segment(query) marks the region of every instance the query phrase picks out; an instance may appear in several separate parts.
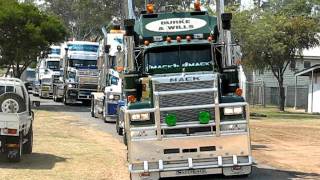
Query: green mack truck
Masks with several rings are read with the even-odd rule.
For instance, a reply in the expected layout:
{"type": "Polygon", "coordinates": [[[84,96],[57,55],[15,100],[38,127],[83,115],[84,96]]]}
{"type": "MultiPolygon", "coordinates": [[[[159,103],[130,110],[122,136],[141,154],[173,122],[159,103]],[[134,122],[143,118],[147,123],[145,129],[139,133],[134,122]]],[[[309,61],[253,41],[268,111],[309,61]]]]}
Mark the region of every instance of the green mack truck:
{"type": "Polygon", "coordinates": [[[231,14],[223,13],[218,18],[202,11],[162,13],[154,13],[152,7],[147,7],[148,12],[142,13],[138,19],[128,19],[124,21],[126,33],[124,37],[124,70],[120,75],[123,81],[123,96],[125,100],[124,105],[120,109],[117,125],[117,130],[122,131],[128,150],[129,171],[132,179],[159,179],[165,177],[190,176],[198,175],[221,174],[228,176],[241,175],[250,175],[252,162],[249,127],[249,107],[241,95],[242,91],[239,87],[239,69],[237,55],[239,47],[223,40],[230,28],[231,14]]]}

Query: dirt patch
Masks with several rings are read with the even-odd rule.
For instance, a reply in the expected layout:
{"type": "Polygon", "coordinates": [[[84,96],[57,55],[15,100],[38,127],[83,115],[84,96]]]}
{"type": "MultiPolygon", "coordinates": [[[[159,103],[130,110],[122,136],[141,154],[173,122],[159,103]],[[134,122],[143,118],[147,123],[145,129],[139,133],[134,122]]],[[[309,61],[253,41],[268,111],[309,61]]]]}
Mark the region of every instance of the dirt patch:
{"type": "Polygon", "coordinates": [[[309,173],[315,173],[315,179],[320,179],[320,119],[302,120],[291,120],[275,119],[269,120],[266,118],[261,120],[255,120],[251,121],[251,133],[253,152],[254,158],[260,163],[269,165],[281,169],[288,169],[294,171],[309,173]]]}
{"type": "Polygon", "coordinates": [[[116,180],[129,179],[129,175],[126,162],[126,148],[121,142],[114,138],[109,134],[96,130],[85,125],[77,123],[74,116],[68,116],[61,113],[57,116],[55,112],[38,111],[36,114],[36,119],[34,123],[34,154],[24,156],[22,162],[15,164],[5,162],[1,159],[0,166],[0,175],[1,179],[30,179],[34,180],[67,179],[97,179],[116,180]]]}

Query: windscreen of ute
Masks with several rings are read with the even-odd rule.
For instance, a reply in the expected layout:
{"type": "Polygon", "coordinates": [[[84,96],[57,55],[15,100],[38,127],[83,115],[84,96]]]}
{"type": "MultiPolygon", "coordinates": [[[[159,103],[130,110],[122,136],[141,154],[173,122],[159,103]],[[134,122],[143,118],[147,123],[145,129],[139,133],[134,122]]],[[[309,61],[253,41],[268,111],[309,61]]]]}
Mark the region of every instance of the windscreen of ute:
{"type": "Polygon", "coordinates": [[[199,71],[211,71],[213,68],[211,53],[211,49],[210,45],[196,45],[194,46],[179,46],[163,47],[155,49],[150,50],[146,55],[147,61],[148,62],[147,67],[147,71],[150,73],[158,73],[181,72],[183,68],[186,72],[199,71]]]}

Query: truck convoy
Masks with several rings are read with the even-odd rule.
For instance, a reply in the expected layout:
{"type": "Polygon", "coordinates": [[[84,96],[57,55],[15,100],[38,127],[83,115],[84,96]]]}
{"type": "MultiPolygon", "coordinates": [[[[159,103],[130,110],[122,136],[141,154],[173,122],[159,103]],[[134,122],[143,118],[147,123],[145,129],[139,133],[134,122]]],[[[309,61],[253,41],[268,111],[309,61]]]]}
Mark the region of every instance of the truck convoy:
{"type": "Polygon", "coordinates": [[[35,85],[34,88],[34,93],[35,95],[39,95],[40,98],[51,98],[53,94],[53,83],[54,79],[60,76],[60,55],[61,49],[60,51],[60,46],[50,46],[50,51],[47,57],[39,60],[38,62],[37,71],[37,77],[36,75],[37,80],[35,85]]]}
{"type": "Polygon", "coordinates": [[[53,90],[53,95],[55,100],[60,100],[61,98],[66,105],[77,103],[81,102],[85,104],[89,104],[91,99],[91,93],[97,91],[98,80],[98,76],[97,63],[98,55],[99,43],[83,41],[69,41],[62,45],[61,62],[63,75],[60,79],[60,83],[55,83],[53,90]]]}
{"type": "Polygon", "coordinates": [[[120,30],[120,26],[116,25],[112,25],[110,32],[106,33],[107,32],[104,28],[103,32],[105,32],[104,39],[100,42],[99,61],[98,65],[99,73],[99,79],[98,92],[92,93],[91,108],[91,113],[92,117],[102,117],[105,122],[115,121],[115,118],[110,118],[117,116],[117,111],[119,102],[122,96],[122,81],[119,76],[119,72],[122,72],[123,66],[120,62],[117,62],[116,54],[122,54],[123,46],[123,37],[124,31],[120,30]]]}
{"type": "Polygon", "coordinates": [[[233,16],[229,13],[225,13],[220,9],[217,17],[200,10],[200,4],[197,0],[193,12],[177,12],[155,13],[152,3],[147,5],[147,11],[142,13],[138,19],[130,16],[132,1],[128,0],[129,14],[124,22],[125,31],[124,40],[124,55],[123,59],[124,69],[119,75],[122,80],[122,90],[125,103],[120,109],[117,123],[118,131],[124,131],[124,141],[127,145],[128,153],[129,168],[131,179],[157,179],[165,177],[190,176],[196,175],[221,174],[228,176],[239,175],[250,175],[252,162],[249,127],[249,107],[242,96],[242,91],[239,86],[239,69],[237,55],[238,46],[230,42],[230,23],[233,16]]]}
{"type": "Polygon", "coordinates": [[[32,126],[34,117],[33,113],[31,109],[30,101],[28,92],[23,81],[15,78],[0,78],[0,152],[5,154],[8,160],[14,162],[19,162],[21,159],[23,154],[28,154],[32,153],[33,141],[33,130],[32,126]]]}

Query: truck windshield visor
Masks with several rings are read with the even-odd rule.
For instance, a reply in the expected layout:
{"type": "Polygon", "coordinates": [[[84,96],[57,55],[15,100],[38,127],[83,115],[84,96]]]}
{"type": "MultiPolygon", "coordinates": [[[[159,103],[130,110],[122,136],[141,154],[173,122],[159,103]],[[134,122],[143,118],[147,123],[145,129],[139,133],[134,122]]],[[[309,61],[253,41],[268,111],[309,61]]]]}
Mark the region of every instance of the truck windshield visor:
{"type": "Polygon", "coordinates": [[[97,67],[97,61],[95,60],[84,60],[74,59],[70,59],[69,62],[69,66],[72,67],[76,68],[77,69],[96,69],[97,67]]]}
{"type": "Polygon", "coordinates": [[[58,61],[48,61],[47,64],[47,68],[51,70],[55,70],[54,71],[61,69],[59,68],[60,66],[60,62],[58,61]]]}
{"type": "Polygon", "coordinates": [[[146,63],[146,71],[150,73],[168,73],[172,72],[173,73],[185,71],[187,72],[202,71],[213,71],[213,62],[211,49],[211,45],[194,45],[192,46],[178,46],[162,47],[151,49],[145,54],[146,63]]]}
{"type": "Polygon", "coordinates": [[[99,46],[95,45],[91,45],[75,44],[70,44],[72,45],[68,45],[68,50],[71,51],[79,51],[94,52],[98,52],[98,50],[99,46]]]}

